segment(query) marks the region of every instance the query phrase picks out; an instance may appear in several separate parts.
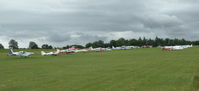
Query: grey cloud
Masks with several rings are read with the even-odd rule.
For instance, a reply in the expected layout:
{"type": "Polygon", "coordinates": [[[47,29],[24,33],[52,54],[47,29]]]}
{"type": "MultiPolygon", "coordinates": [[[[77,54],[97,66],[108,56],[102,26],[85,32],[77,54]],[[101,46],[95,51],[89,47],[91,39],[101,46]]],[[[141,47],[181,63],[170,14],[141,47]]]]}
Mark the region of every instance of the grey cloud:
{"type": "MultiPolygon", "coordinates": [[[[121,37],[130,38],[137,38],[140,36],[145,36],[151,38],[157,36],[165,38],[169,37],[172,38],[183,38],[191,40],[198,40],[199,38],[196,36],[199,34],[198,30],[199,19],[198,17],[199,13],[196,8],[199,8],[199,2],[195,0],[151,0],[153,1],[145,0],[83,0],[22,0],[12,1],[1,0],[0,3],[0,37],[0,42],[5,41],[9,41],[8,39],[14,38],[24,43],[20,44],[24,47],[23,44],[26,46],[25,42],[34,40],[40,44],[45,43],[49,43],[53,45],[59,46],[70,44],[85,44],[85,43],[97,40],[102,40],[107,41],[121,37]]],[[[2,44],[6,45],[5,42],[2,44]]]]}
{"type": "Polygon", "coordinates": [[[47,40],[51,42],[56,42],[54,43],[59,42],[65,42],[70,40],[71,39],[72,39],[70,34],[64,34],[61,32],[56,32],[58,33],[52,32],[54,33],[50,34],[49,35],[47,38],[47,40]]]}

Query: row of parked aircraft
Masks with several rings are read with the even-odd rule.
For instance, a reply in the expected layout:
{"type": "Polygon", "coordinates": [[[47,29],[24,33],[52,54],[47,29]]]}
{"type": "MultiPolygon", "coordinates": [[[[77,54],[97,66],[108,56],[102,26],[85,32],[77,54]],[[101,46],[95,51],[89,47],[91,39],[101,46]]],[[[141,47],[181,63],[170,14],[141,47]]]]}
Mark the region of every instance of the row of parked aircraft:
{"type": "Polygon", "coordinates": [[[168,46],[162,47],[162,50],[183,50],[184,49],[194,47],[191,45],[178,45],[174,46],[168,46]]]}
{"type": "MultiPolygon", "coordinates": [[[[150,48],[153,46],[145,46],[141,47],[137,46],[128,46],[114,47],[114,46],[111,48],[94,48],[90,47],[89,49],[81,49],[71,48],[63,50],[57,49],[56,51],[52,52],[47,52],[41,51],[41,55],[44,56],[57,56],[63,54],[76,53],[83,52],[94,51],[99,52],[104,51],[119,50],[131,49],[138,48],[150,48]]],[[[33,52],[23,52],[25,51],[14,52],[12,48],[11,47],[9,54],[11,56],[17,56],[24,57],[28,57],[34,54],[33,52]]],[[[166,46],[160,48],[163,50],[181,50],[183,49],[192,47],[192,45],[179,45],[175,46],[166,46]]]]}
{"type": "MultiPolygon", "coordinates": [[[[136,48],[138,47],[128,46],[123,46],[121,47],[106,48],[94,48],[90,47],[89,49],[81,49],[71,48],[63,50],[57,49],[56,51],[52,52],[47,52],[41,51],[41,55],[44,56],[57,56],[63,54],[76,53],[83,52],[94,51],[98,52],[105,51],[111,51],[112,49],[116,49],[114,50],[119,49],[129,49],[136,48]]],[[[34,54],[33,52],[23,52],[25,51],[14,52],[12,48],[11,47],[9,54],[11,56],[17,56],[24,57],[28,57],[34,54]]]]}

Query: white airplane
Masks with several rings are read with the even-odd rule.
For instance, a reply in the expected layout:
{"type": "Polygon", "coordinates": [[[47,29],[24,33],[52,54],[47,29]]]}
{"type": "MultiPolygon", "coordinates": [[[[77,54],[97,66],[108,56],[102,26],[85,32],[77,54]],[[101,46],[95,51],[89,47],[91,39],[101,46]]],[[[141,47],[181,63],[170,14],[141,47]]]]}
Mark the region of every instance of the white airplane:
{"type": "Polygon", "coordinates": [[[173,46],[173,50],[182,50],[185,49],[181,46],[173,46]]]}
{"type": "Polygon", "coordinates": [[[75,50],[76,53],[81,52],[87,52],[89,51],[85,49],[81,49],[79,50],[75,50]]]}
{"type": "Polygon", "coordinates": [[[49,52],[47,53],[43,51],[41,51],[41,55],[44,56],[50,56],[50,55],[54,56],[58,56],[60,54],[60,50],[58,48],[57,51],[53,52],[49,52]]]}
{"type": "Polygon", "coordinates": [[[175,46],[166,46],[161,49],[163,50],[183,50],[183,49],[192,47],[192,45],[179,45],[175,46]]]}
{"type": "Polygon", "coordinates": [[[115,50],[125,50],[129,49],[140,48],[139,46],[124,46],[116,47],[112,46],[112,49],[115,50]]]}
{"type": "Polygon", "coordinates": [[[164,50],[173,50],[173,46],[165,46],[160,49],[164,50]]]}
{"type": "Polygon", "coordinates": [[[100,48],[102,47],[96,48],[91,47],[87,50],[91,51],[95,51],[98,52],[105,51],[105,48],[100,48]]]}
{"type": "Polygon", "coordinates": [[[191,45],[177,45],[182,47],[185,48],[189,48],[193,47],[192,43],[191,45]]]}
{"type": "Polygon", "coordinates": [[[95,48],[93,49],[97,52],[100,52],[105,51],[105,48],[104,48],[98,47],[100,48],[95,48]]]}
{"type": "Polygon", "coordinates": [[[24,57],[28,57],[34,54],[33,52],[23,52],[25,51],[14,52],[11,48],[9,54],[11,56],[17,56],[24,57]]]}
{"type": "Polygon", "coordinates": [[[91,48],[90,46],[88,50],[91,51],[95,51],[95,50],[91,45],[91,48]]]}
{"type": "Polygon", "coordinates": [[[60,54],[65,54],[74,53],[75,51],[76,50],[65,49],[64,50],[60,50],[60,54]]]}
{"type": "Polygon", "coordinates": [[[183,50],[184,48],[180,46],[166,46],[161,49],[163,50],[183,50]]]}
{"type": "Polygon", "coordinates": [[[112,49],[115,50],[121,50],[123,48],[121,47],[116,47],[112,46],[112,49]]]}
{"type": "Polygon", "coordinates": [[[112,51],[112,49],[110,48],[105,48],[106,51],[112,51]]]}
{"type": "Polygon", "coordinates": [[[75,53],[84,52],[88,52],[88,50],[86,49],[74,49],[70,48],[68,49],[59,51],[63,54],[75,53]]]}

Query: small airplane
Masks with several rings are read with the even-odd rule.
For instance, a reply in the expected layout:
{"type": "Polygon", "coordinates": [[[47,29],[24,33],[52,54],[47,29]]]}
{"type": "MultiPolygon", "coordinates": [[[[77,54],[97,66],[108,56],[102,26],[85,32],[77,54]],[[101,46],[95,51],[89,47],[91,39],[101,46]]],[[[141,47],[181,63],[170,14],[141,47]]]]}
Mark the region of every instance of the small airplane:
{"type": "Polygon", "coordinates": [[[109,48],[100,48],[102,47],[96,48],[91,47],[87,50],[90,51],[94,51],[98,52],[107,51],[111,51],[113,49],[109,48]]]}
{"type": "Polygon", "coordinates": [[[164,50],[173,50],[173,46],[165,46],[160,49],[164,50]]]}
{"type": "Polygon", "coordinates": [[[120,47],[116,47],[112,46],[112,49],[115,50],[122,50],[124,48],[120,47]]]}
{"type": "Polygon", "coordinates": [[[87,50],[91,51],[95,51],[98,52],[105,51],[105,48],[100,48],[102,47],[96,48],[91,47],[87,50]]]}
{"type": "Polygon", "coordinates": [[[163,50],[183,50],[184,48],[180,46],[166,46],[161,49],[163,50]]]}
{"type": "Polygon", "coordinates": [[[168,46],[162,47],[162,50],[182,50],[186,48],[191,48],[193,46],[191,45],[177,45],[175,46],[168,46]]]}
{"type": "Polygon", "coordinates": [[[88,50],[84,49],[66,49],[64,50],[60,50],[60,53],[63,54],[75,53],[84,52],[88,52],[88,50]]]}
{"type": "Polygon", "coordinates": [[[75,53],[75,50],[67,49],[62,49],[64,50],[60,50],[60,54],[66,54],[75,53]]]}
{"type": "MultiPolygon", "coordinates": [[[[141,48],[138,46],[124,46],[116,47],[112,46],[112,49],[115,50],[125,50],[130,49],[141,48]]],[[[151,49],[151,46],[146,46],[148,49],[150,47],[151,49]]]]}
{"type": "Polygon", "coordinates": [[[9,54],[11,56],[17,56],[24,57],[28,57],[34,54],[33,52],[23,52],[25,51],[14,52],[13,49],[10,49],[9,54]]]}
{"type": "Polygon", "coordinates": [[[95,50],[91,45],[91,48],[90,46],[88,50],[91,51],[95,51],[95,50]]]}
{"type": "Polygon", "coordinates": [[[49,52],[47,53],[43,51],[41,51],[41,55],[44,56],[51,56],[49,55],[53,56],[57,56],[60,55],[60,50],[58,48],[57,51],[53,52],[49,52]]]}
{"type": "Polygon", "coordinates": [[[80,50],[75,50],[75,53],[84,52],[88,52],[88,50],[84,49],[78,49],[80,50]]]}

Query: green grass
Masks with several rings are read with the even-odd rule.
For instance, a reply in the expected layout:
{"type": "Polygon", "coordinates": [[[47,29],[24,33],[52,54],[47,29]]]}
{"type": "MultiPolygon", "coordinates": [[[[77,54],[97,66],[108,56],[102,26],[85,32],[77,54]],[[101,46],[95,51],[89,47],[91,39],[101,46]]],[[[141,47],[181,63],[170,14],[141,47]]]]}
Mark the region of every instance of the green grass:
{"type": "Polygon", "coordinates": [[[142,49],[125,50],[106,52],[99,52],[81,53],[58,56],[39,56],[40,50],[28,50],[33,52],[38,53],[30,58],[11,57],[6,54],[9,50],[0,50],[0,91],[193,91],[199,89],[199,79],[198,75],[199,71],[199,58],[198,54],[199,50],[199,47],[196,47],[178,51],[163,51],[158,48],[142,49]]]}

